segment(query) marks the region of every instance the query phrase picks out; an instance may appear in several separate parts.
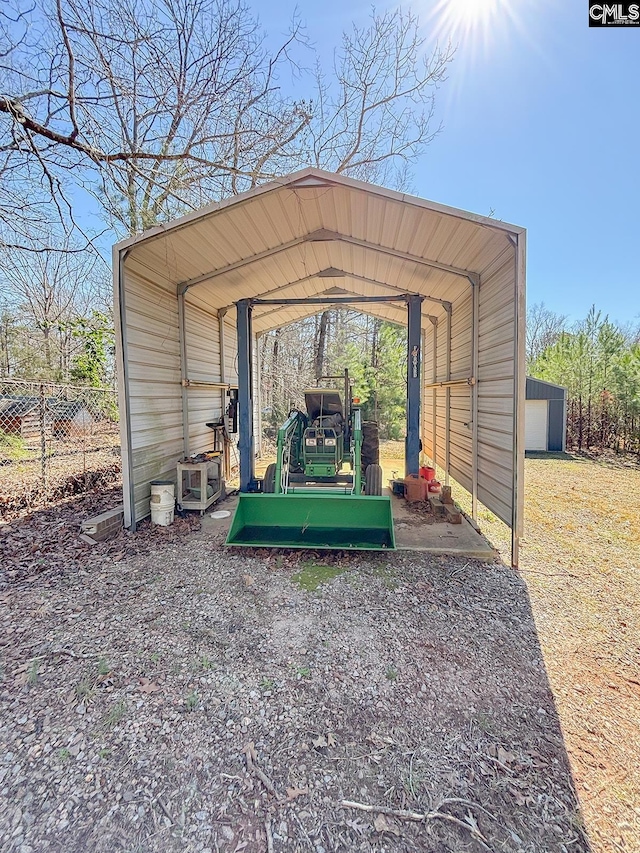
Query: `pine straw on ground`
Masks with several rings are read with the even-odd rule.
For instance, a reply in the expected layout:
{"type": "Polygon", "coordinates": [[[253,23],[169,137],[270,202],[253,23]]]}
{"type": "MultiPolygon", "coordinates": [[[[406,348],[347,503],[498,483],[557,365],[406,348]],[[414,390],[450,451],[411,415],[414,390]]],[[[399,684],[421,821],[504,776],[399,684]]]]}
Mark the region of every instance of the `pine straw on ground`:
{"type": "Polygon", "coordinates": [[[169,528],[142,527],[109,543],[78,547],[72,537],[82,513],[70,503],[62,528],[50,512],[1,528],[7,574],[1,595],[3,678],[1,687],[0,838],[6,851],[267,851],[526,851],[587,851],[559,727],[523,580],[503,565],[408,554],[282,553],[225,549],[214,522],[190,517],[169,528]]]}

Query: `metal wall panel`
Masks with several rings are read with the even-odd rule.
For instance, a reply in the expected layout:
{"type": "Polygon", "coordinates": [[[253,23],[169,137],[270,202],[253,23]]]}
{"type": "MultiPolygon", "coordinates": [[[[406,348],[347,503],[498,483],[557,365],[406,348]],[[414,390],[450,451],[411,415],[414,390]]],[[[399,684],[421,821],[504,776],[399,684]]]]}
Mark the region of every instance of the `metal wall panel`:
{"type": "Polygon", "coordinates": [[[549,400],[548,423],[548,450],[554,452],[559,452],[564,450],[564,445],[566,425],[565,420],[565,400],[549,400]]]}
{"type": "MultiPolygon", "coordinates": [[[[422,442],[426,454],[446,471],[448,454],[448,473],[464,488],[471,491],[473,479],[471,388],[465,384],[449,387],[425,388],[423,395],[424,416],[422,442]],[[434,410],[435,414],[435,456],[434,451],[434,410]],[[447,442],[447,428],[450,436],[447,442]]],[[[448,333],[446,316],[438,322],[437,329],[430,322],[427,330],[427,351],[422,385],[451,380],[465,380],[471,378],[472,364],[472,285],[467,281],[465,291],[452,303],[450,349],[448,350],[448,333]],[[436,368],[434,373],[434,344],[436,352],[436,368]]]]}
{"type": "MultiPolygon", "coordinates": [[[[207,308],[197,292],[188,291],[185,298],[185,317],[187,376],[190,382],[214,383],[221,382],[219,323],[217,313],[207,308]]],[[[205,424],[220,418],[222,414],[222,394],[221,389],[195,385],[185,390],[188,416],[188,454],[198,454],[212,449],[214,445],[214,432],[205,424]]]]}
{"type": "Polygon", "coordinates": [[[478,499],[508,525],[512,525],[514,465],[513,446],[515,375],[515,312],[514,303],[515,269],[514,249],[502,253],[501,264],[495,265],[490,273],[482,278],[479,293],[478,428],[478,499]]]}
{"type": "MultiPolygon", "coordinates": [[[[176,294],[131,270],[127,266],[125,271],[130,438],[130,461],[136,522],[149,515],[150,482],[155,479],[175,479],[176,463],[184,454],[184,428],[188,430],[189,453],[198,453],[213,448],[213,433],[206,423],[219,418],[223,412],[224,392],[220,389],[194,386],[185,389],[188,425],[183,423],[179,325],[176,294]]],[[[216,312],[208,309],[207,302],[188,292],[185,299],[185,315],[187,378],[193,382],[221,382],[219,323],[216,312]]],[[[238,378],[235,370],[236,334],[232,323],[226,323],[226,379],[234,385],[238,378]]]]}
{"type": "Polygon", "coordinates": [[[155,479],[175,479],[175,465],[183,449],[178,310],[175,294],[135,272],[125,262],[124,285],[126,292],[126,354],[129,379],[128,383],[130,446],[124,447],[123,462],[125,485],[133,489],[134,509],[127,508],[137,521],[149,514],[150,482],[155,479]],[[129,471],[133,481],[129,483],[129,471]]]}

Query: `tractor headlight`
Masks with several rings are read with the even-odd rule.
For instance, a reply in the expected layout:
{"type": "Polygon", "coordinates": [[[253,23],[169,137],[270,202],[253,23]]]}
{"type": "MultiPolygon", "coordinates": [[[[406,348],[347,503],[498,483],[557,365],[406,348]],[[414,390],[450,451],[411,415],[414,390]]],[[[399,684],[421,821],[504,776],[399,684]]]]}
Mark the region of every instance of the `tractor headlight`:
{"type": "Polygon", "coordinates": [[[336,445],[336,439],[332,438],[326,438],[325,441],[325,445],[329,447],[335,447],[336,445]]]}
{"type": "Polygon", "coordinates": [[[305,441],[306,446],[311,446],[315,447],[317,444],[317,442],[315,438],[306,438],[305,441]]]}

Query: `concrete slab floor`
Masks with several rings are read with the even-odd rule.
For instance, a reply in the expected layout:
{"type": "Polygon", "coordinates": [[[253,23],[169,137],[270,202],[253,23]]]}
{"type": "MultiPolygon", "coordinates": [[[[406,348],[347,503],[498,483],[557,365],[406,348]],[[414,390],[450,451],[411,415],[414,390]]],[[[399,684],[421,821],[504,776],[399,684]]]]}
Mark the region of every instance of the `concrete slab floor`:
{"type": "Polygon", "coordinates": [[[421,512],[417,511],[411,504],[401,497],[391,497],[397,550],[409,550],[439,554],[462,556],[483,560],[493,560],[499,555],[484,537],[463,515],[461,524],[452,524],[448,522],[437,522],[427,521],[421,512]]]}
{"type": "MultiPolygon", "coordinates": [[[[454,525],[447,522],[427,523],[423,515],[413,509],[411,504],[402,498],[391,497],[396,543],[396,549],[403,550],[425,552],[440,555],[462,556],[487,561],[495,559],[498,555],[488,542],[463,515],[461,524],[454,525]]],[[[231,525],[239,497],[235,495],[216,504],[203,516],[203,525],[208,528],[212,528],[226,535],[231,525]],[[228,511],[229,515],[220,519],[211,518],[211,513],[216,511],[228,511]]],[[[388,494],[386,488],[383,493],[388,494]]]]}

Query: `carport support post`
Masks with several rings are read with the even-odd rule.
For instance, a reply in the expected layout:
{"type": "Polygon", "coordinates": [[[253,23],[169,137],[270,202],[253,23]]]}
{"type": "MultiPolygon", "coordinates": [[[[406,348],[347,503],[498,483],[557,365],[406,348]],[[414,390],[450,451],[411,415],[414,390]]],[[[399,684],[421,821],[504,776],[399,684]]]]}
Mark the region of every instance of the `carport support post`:
{"type": "Polygon", "coordinates": [[[408,310],[407,365],[407,428],[405,469],[406,475],[419,475],[420,430],[421,370],[422,307],[423,297],[418,295],[410,295],[407,300],[408,310]]]}
{"type": "Polygon", "coordinates": [[[252,358],[251,300],[243,299],[236,302],[237,320],[238,367],[238,406],[240,474],[240,492],[248,492],[255,487],[252,388],[251,366],[252,358]]]}

